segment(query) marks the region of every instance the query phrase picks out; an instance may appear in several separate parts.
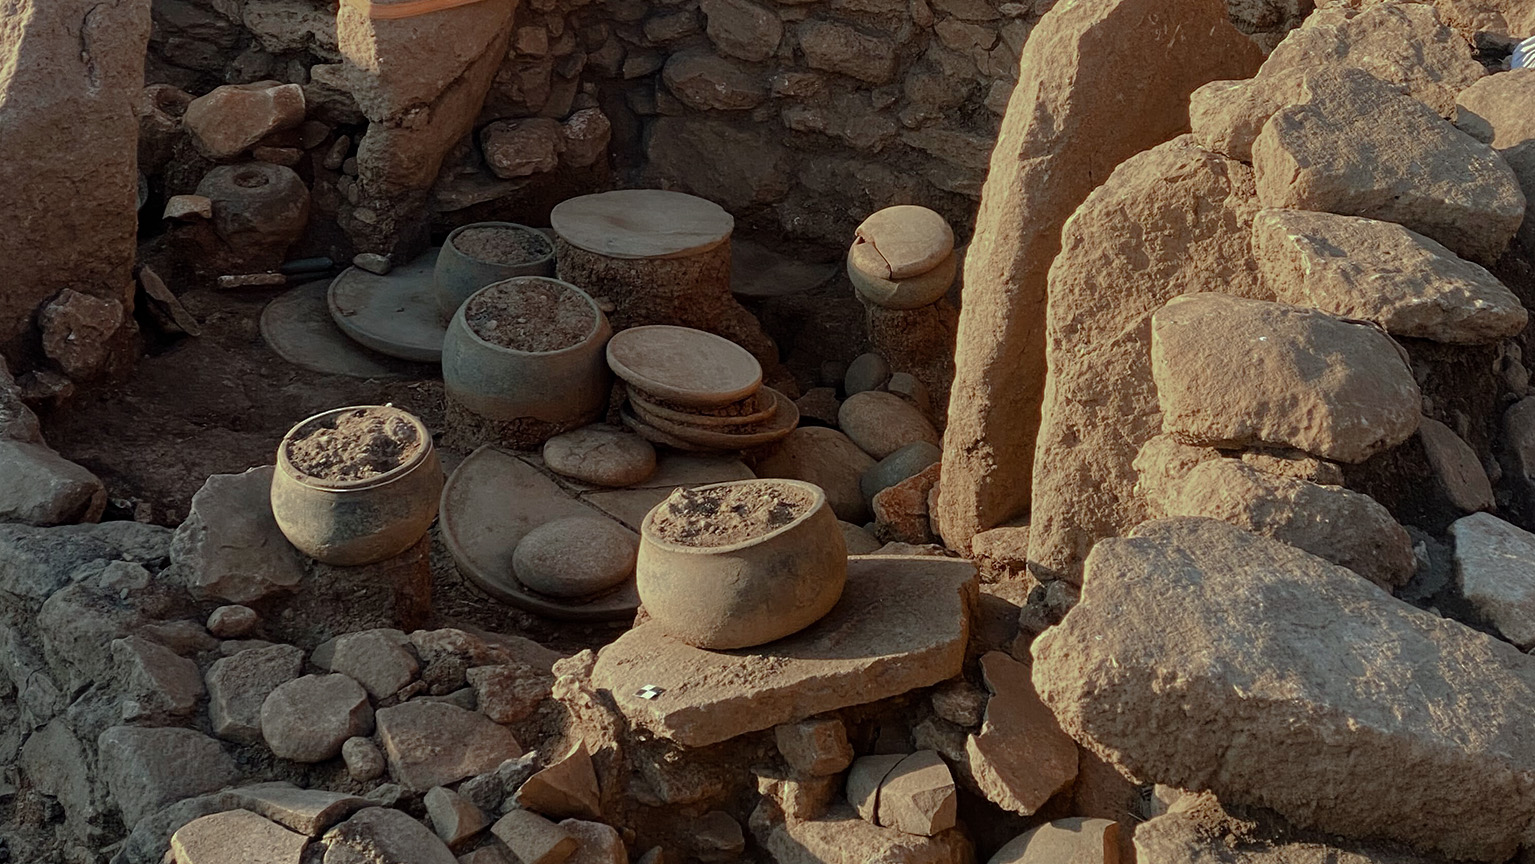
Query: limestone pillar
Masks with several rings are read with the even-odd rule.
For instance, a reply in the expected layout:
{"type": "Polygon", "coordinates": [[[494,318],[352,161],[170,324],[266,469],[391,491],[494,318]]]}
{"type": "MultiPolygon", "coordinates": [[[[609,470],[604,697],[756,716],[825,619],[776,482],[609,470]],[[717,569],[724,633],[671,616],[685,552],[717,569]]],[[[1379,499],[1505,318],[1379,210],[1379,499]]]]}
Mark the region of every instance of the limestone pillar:
{"type": "Polygon", "coordinates": [[[136,241],[138,124],[132,107],[142,88],[150,20],[150,0],[6,0],[0,4],[0,220],[0,347],[15,359],[40,304],[65,288],[126,304],[131,302],[136,241]]]}
{"type": "Polygon", "coordinates": [[[1188,99],[1193,90],[1211,80],[1251,77],[1263,58],[1255,45],[1230,25],[1223,0],[1087,0],[1057,4],[1034,29],[1020,57],[1020,73],[992,156],[973,241],[968,251],[937,519],[946,542],[965,550],[974,534],[1020,515],[1029,505],[1034,447],[1046,374],[1044,332],[1047,273],[1060,247],[1062,226],[1077,207],[1120,161],[1188,130],[1188,99]]]}

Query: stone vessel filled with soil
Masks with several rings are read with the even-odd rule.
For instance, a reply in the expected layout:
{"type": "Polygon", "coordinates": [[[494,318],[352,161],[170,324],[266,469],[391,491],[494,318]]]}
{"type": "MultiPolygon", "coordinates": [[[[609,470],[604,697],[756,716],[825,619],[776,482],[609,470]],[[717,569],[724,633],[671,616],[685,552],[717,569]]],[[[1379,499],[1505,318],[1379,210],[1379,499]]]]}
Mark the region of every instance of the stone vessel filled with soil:
{"type": "Polygon", "coordinates": [[[801,481],[775,479],[740,481],[679,490],[649,512],[643,523],[637,566],[638,589],[645,610],[668,634],[697,647],[709,649],[741,648],[764,644],[800,631],[823,617],[839,601],[847,575],[846,546],[838,523],[821,488],[801,481]]]}
{"type": "Polygon", "coordinates": [[[340,408],[315,415],[294,426],[279,445],[271,492],[272,511],[285,537],[304,554],[329,565],[352,566],[382,561],[404,552],[419,541],[434,520],[444,476],[429,432],[417,417],[389,405],[340,408]]]}
{"type": "Polygon", "coordinates": [[[434,273],[434,291],[441,319],[447,321],[472,294],[489,284],[519,276],[554,276],[555,254],[553,243],[539,231],[520,224],[505,222],[485,222],[464,225],[449,234],[438,256],[434,273]]]}
{"type": "Polygon", "coordinates": [[[493,442],[517,449],[532,449],[554,435],[592,422],[603,412],[610,390],[610,376],[603,351],[613,332],[604,314],[587,294],[567,283],[545,277],[517,277],[482,288],[458,309],[448,327],[444,343],[442,364],[446,393],[448,430],[455,443],[470,446],[493,442]]]}

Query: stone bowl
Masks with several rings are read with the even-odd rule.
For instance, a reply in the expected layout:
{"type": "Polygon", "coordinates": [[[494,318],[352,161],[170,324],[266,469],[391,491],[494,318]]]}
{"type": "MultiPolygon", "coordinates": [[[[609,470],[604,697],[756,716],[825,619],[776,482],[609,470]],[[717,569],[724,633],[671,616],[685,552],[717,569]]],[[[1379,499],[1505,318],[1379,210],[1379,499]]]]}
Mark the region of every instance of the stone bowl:
{"type": "Polygon", "coordinates": [[[527,352],[501,346],[480,338],[466,322],[467,301],[456,309],[444,339],[442,366],[446,394],[467,410],[487,420],[503,422],[532,419],[563,429],[573,429],[591,422],[603,413],[611,388],[604,350],[613,330],[606,317],[588,294],[567,283],[544,277],[519,277],[479,289],[476,294],[503,284],[530,283],[550,284],[580,295],[594,314],[593,328],[581,342],[554,351],[527,352]]]}
{"type": "Polygon", "coordinates": [[[418,417],[390,406],[354,406],[323,412],[294,425],[280,443],[270,494],[273,515],[284,536],[304,554],[323,563],[340,566],[355,566],[383,561],[405,552],[424,536],[436,516],[444,475],[429,432],[418,417]],[[408,462],[375,477],[351,481],[338,481],[307,475],[289,460],[289,445],[295,437],[311,423],[365,407],[391,412],[411,423],[424,446],[408,462]]]}
{"type": "Polygon", "coordinates": [[[440,318],[447,322],[471,295],[490,284],[519,276],[534,276],[553,277],[555,269],[555,247],[543,233],[524,225],[507,222],[480,222],[461,226],[449,234],[437,258],[433,275],[433,289],[440,318]],[[460,251],[454,244],[455,239],[466,231],[480,228],[494,228],[517,232],[530,237],[545,250],[545,254],[534,260],[513,264],[504,264],[473,258],[460,251]]]}
{"type": "Polygon", "coordinates": [[[789,487],[808,493],[812,502],[807,511],[792,521],[769,532],[738,543],[719,546],[689,546],[659,536],[655,523],[667,502],[653,508],[642,523],[636,582],[646,614],[671,636],[699,648],[718,650],[750,647],[774,641],[809,627],[829,612],[841,597],[847,574],[847,552],[842,531],[821,487],[800,481],[775,479],[738,481],[697,487],[702,490],[748,485],[789,487]]]}

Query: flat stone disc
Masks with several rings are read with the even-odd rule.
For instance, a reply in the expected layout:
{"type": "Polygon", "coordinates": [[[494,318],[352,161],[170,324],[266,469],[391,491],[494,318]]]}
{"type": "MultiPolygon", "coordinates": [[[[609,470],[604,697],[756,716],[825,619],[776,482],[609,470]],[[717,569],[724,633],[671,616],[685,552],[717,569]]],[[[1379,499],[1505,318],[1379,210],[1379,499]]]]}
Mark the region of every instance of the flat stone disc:
{"type": "MultiPolygon", "coordinates": [[[[636,413],[649,417],[653,416],[671,422],[703,427],[735,427],[764,423],[771,419],[778,408],[778,402],[764,388],[736,405],[742,406],[737,414],[714,413],[694,413],[669,407],[651,395],[632,387],[626,387],[626,394],[629,401],[636,406],[636,413]]],[[[698,412],[713,412],[719,409],[692,409],[698,412]]]]}
{"type": "Polygon", "coordinates": [[[664,190],[618,190],[568,199],[553,208],[550,218],[551,225],[560,238],[579,249],[612,258],[640,259],[686,257],[710,250],[727,241],[734,227],[733,217],[717,204],[698,197],[664,190]]]}
{"type": "Polygon", "coordinates": [[[720,336],[691,328],[669,325],[648,325],[621,331],[610,340],[606,349],[607,362],[617,376],[641,390],[679,406],[708,408],[725,406],[751,395],[762,386],[761,364],[746,349],[720,336]]]}
{"type": "Polygon", "coordinates": [[[942,216],[927,208],[915,205],[898,205],[880,210],[868,217],[857,229],[857,238],[850,251],[849,261],[868,275],[883,279],[900,280],[919,275],[934,268],[952,253],[954,245],[953,231],[942,216]]]}
{"type": "Polygon", "coordinates": [[[411,363],[371,351],[346,336],[332,320],[326,299],[330,282],[317,281],[294,288],[271,301],[263,310],[260,320],[261,333],[268,346],[285,361],[314,372],[364,378],[424,379],[437,377],[437,371],[430,366],[411,363]]]}
{"type": "Polygon", "coordinates": [[[434,248],[413,261],[382,276],[352,266],[335,278],[329,290],[328,302],[332,318],[346,335],[367,347],[390,356],[417,362],[440,363],[446,326],[440,322],[433,287],[433,277],[438,249],[434,248]]]}
{"type": "Polygon", "coordinates": [[[514,575],[513,560],[517,546],[533,529],[562,518],[581,517],[607,518],[600,510],[577,501],[536,468],[511,453],[490,445],[477,449],[456,468],[446,482],[440,504],[439,530],[460,574],[494,597],[527,612],[563,620],[591,621],[632,620],[640,601],[633,578],[604,595],[582,600],[565,600],[535,593],[518,581],[514,575]]]}
{"type": "Polygon", "coordinates": [[[735,236],[732,241],[731,292],[742,297],[778,297],[807,292],[823,285],[837,274],[838,263],[816,263],[780,253],[763,245],[735,236]]]}
{"type": "Polygon", "coordinates": [[[728,427],[701,427],[674,422],[649,414],[643,405],[637,403],[633,406],[637,419],[664,434],[695,447],[724,451],[739,451],[767,445],[787,437],[798,425],[799,414],[794,402],[772,388],[763,388],[762,392],[774,400],[777,408],[767,421],[757,424],[744,424],[733,429],[728,427]]]}

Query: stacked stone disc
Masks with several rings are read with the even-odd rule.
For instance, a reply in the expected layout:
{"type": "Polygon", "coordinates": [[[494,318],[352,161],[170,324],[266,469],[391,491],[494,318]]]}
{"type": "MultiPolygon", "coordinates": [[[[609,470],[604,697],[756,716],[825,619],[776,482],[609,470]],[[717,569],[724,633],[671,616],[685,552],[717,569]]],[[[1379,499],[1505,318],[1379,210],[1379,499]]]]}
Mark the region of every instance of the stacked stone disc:
{"type": "Polygon", "coordinates": [[[607,348],[608,364],[625,385],[627,400],[622,412],[624,423],[650,442],[689,452],[729,452],[756,448],[781,440],[798,425],[799,413],[793,402],[778,391],[762,386],[762,366],[750,352],[727,339],[697,329],[667,325],[652,325],[627,329],[613,338],[607,348]]]}
{"type": "Polygon", "coordinates": [[[925,207],[899,204],[873,213],[859,227],[847,257],[847,273],[865,310],[870,342],[897,370],[911,374],[931,391],[941,421],[945,411],[953,369],[954,346],[958,319],[957,309],[946,298],[958,272],[959,259],[953,231],[941,215],[925,207]]]}

